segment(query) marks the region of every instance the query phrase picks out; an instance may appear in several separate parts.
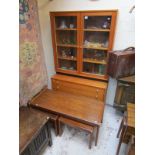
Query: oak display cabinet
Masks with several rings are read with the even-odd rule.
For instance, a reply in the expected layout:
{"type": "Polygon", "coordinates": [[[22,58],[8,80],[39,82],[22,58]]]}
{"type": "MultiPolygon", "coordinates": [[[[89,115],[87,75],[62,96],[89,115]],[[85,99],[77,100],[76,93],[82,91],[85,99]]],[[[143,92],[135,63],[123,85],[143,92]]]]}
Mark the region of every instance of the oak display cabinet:
{"type": "Polygon", "coordinates": [[[98,79],[105,80],[109,79],[106,73],[108,51],[112,50],[114,39],[115,28],[116,22],[117,10],[109,10],[107,11],[87,11],[65,12],[50,12],[51,26],[51,30],[52,38],[54,53],[55,68],[57,73],[63,73],[98,79]]]}

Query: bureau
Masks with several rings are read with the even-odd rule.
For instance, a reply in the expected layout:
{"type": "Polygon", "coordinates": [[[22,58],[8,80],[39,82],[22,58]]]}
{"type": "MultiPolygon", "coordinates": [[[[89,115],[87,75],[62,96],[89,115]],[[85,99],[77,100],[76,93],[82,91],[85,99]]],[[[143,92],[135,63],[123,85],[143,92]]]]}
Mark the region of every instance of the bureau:
{"type": "Polygon", "coordinates": [[[59,74],[55,74],[57,75],[52,76],[51,81],[52,85],[52,89],[57,91],[61,91],[69,93],[76,95],[81,95],[97,99],[97,100],[104,101],[106,93],[107,88],[107,84],[106,82],[93,80],[76,77],[65,75],[59,74]]]}

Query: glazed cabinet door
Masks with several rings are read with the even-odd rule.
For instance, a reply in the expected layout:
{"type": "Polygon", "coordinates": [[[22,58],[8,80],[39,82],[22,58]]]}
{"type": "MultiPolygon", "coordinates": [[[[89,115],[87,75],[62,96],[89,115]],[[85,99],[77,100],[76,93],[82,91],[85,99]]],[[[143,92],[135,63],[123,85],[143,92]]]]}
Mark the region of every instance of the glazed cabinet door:
{"type": "Polygon", "coordinates": [[[78,61],[79,57],[79,31],[78,31],[80,27],[80,17],[78,13],[50,13],[51,22],[52,36],[54,52],[55,68],[57,72],[60,72],[73,74],[77,74],[79,70],[79,65],[78,61]]]}
{"type": "Polygon", "coordinates": [[[116,16],[116,12],[110,12],[107,11],[103,12],[89,12],[81,13],[81,28],[80,49],[80,65],[81,63],[80,73],[88,77],[100,79],[107,79],[106,71],[107,59],[108,51],[112,49],[114,33],[115,24],[116,16]]]}

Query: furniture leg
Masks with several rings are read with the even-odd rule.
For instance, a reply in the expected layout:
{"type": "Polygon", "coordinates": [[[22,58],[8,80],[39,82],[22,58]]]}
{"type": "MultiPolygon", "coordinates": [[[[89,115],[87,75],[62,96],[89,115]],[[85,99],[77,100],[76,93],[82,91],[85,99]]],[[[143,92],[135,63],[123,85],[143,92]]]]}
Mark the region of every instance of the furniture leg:
{"type": "Polygon", "coordinates": [[[117,134],[117,138],[119,138],[120,133],[123,126],[124,119],[122,119],[119,129],[117,134]]]}
{"type": "Polygon", "coordinates": [[[54,123],[55,133],[57,137],[58,135],[58,128],[57,121],[55,121],[54,123]]]}
{"type": "Polygon", "coordinates": [[[49,132],[51,132],[49,124],[49,122],[47,122],[47,126],[48,134],[49,142],[49,146],[52,146],[52,140],[51,133],[49,132]]]}
{"type": "Polygon", "coordinates": [[[90,133],[90,137],[89,144],[89,149],[91,149],[92,143],[93,133],[90,133]]]}
{"type": "Polygon", "coordinates": [[[117,150],[116,155],[119,155],[119,151],[120,151],[121,144],[125,135],[127,128],[125,125],[122,129],[121,135],[119,141],[118,147],[117,150]]]}
{"type": "Polygon", "coordinates": [[[97,146],[98,139],[99,131],[99,126],[97,126],[96,130],[97,128],[95,141],[95,146],[97,146]]]}
{"type": "Polygon", "coordinates": [[[62,131],[61,122],[59,121],[58,123],[59,133],[58,133],[60,137],[62,135],[62,131]]]}

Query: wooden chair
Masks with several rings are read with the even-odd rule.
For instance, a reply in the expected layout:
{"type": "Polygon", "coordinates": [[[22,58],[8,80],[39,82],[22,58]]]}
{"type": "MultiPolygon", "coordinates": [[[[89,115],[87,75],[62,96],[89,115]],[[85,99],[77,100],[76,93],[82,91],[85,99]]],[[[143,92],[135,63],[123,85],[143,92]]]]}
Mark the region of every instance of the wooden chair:
{"type": "MultiPolygon", "coordinates": [[[[61,117],[59,117],[58,122],[59,133],[60,137],[62,133],[61,123],[64,124],[68,125],[72,127],[78,128],[87,132],[87,134],[88,132],[90,137],[89,142],[89,149],[91,149],[93,136],[94,131],[94,127],[86,124],[84,124],[80,122],[75,121],[67,118],[61,117]]],[[[96,140],[95,145],[97,145],[97,137],[96,135],[96,140]]]]}
{"type": "Polygon", "coordinates": [[[119,142],[117,150],[116,155],[119,155],[119,152],[122,142],[124,142],[128,144],[130,139],[131,139],[131,137],[135,135],[135,104],[131,103],[127,103],[127,112],[124,113],[124,116],[121,123],[120,127],[118,131],[117,138],[120,136],[119,142]]]}
{"type": "Polygon", "coordinates": [[[116,155],[119,155],[120,148],[126,133],[127,129],[126,116],[127,115],[125,115],[122,120],[117,134],[117,138],[119,138],[120,135],[119,143],[117,149],[116,155]]]}

